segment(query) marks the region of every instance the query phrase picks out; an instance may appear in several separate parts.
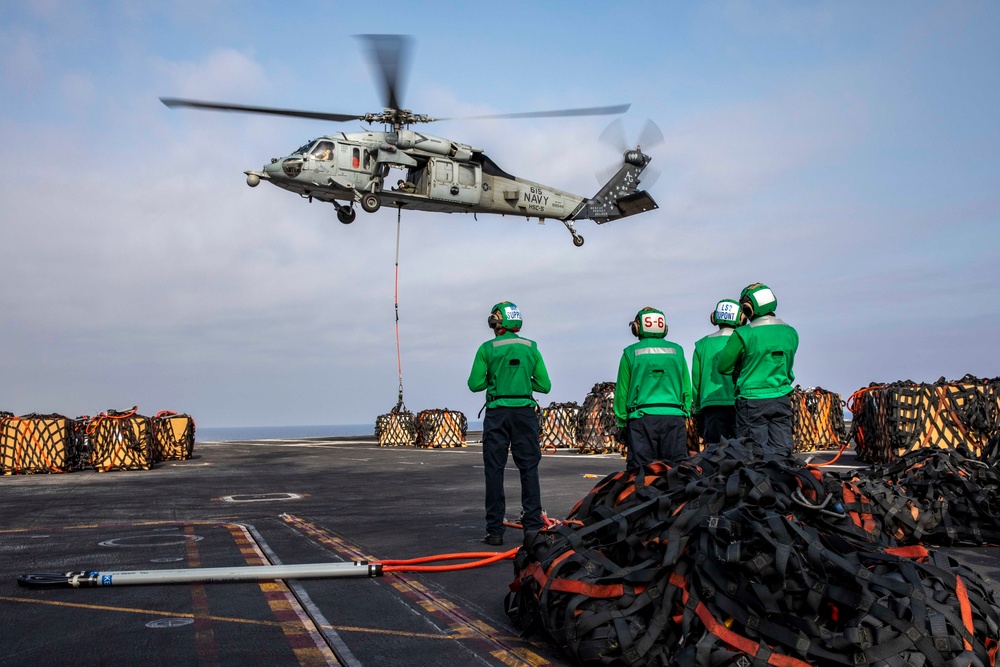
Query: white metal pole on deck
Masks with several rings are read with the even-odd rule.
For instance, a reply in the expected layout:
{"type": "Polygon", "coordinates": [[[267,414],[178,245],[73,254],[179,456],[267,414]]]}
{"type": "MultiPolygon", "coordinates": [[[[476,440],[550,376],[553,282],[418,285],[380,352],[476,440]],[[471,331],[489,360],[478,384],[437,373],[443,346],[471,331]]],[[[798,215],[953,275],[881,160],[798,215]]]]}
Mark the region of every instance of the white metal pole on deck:
{"type": "Polygon", "coordinates": [[[175,583],[320,578],[353,578],[382,576],[382,564],[363,561],[352,562],[255,566],[123,571],[86,571],[78,572],[25,574],[18,578],[19,585],[30,588],[91,587],[175,583]]]}

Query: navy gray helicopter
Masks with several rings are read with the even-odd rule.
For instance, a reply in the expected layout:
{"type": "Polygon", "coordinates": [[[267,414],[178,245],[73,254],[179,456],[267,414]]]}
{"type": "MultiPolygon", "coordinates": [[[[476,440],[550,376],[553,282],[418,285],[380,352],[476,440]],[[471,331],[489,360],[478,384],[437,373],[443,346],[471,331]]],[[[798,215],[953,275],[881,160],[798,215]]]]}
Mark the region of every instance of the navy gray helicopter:
{"type": "MultiPolygon", "coordinates": [[[[285,157],[274,158],[260,170],[246,170],[247,184],[255,188],[262,180],[306,198],[334,204],[339,221],[347,225],[356,219],[355,203],[371,214],[384,205],[406,210],[500,214],[561,221],[569,231],[577,248],[585,242],[573,226],[576,220],[591,219],[599,224],[658,208],[648,192],[639,189],[639,177],[652,159],[639,147],[624,150],[622,165],[592,198],[583,197],[515,176],[502,169],[479,148],[412,129],[413,125],[459,118],[434,118],[404,109],[399,98],[400,74],[406,61],[407,38],[399,35],[362,35],[382,87],[384,110],[378,113],[344,114],[230,104],[173,98],[159,98],[166,106],[284,116],[342,122],[355,120],[383,125],[383,131],[342,132],[313,139],[285,157]]],[[[630,105],[612,106],[465,117],[469,119],[506,119],[623,114],[630,105]]]]}

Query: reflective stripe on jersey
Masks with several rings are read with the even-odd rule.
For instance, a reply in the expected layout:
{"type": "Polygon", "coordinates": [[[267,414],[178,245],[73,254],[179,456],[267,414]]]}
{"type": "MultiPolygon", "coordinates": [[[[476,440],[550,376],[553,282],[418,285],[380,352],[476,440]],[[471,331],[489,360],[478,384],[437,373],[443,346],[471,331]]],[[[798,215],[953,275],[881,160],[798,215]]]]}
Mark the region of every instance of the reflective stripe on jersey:
{"type": "Polygon", "coordinates": [[[639,348],[634,350],[635,356],[650,354],[676,354],[676,350],[673,348],[668,348],[648,347],[646,348],[639,348]]]}

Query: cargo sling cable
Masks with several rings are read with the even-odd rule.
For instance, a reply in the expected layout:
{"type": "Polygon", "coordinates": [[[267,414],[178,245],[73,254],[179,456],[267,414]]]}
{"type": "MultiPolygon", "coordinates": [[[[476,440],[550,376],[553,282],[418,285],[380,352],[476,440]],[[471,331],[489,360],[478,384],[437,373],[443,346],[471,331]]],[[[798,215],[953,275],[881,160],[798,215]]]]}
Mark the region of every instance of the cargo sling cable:
{"type": "Polygon", "coordinates": [[[515,558],[517,549],[504,552],[474,552],[443,554],[406,559],[375,562],[364,560],[345,562],[287,565],[275,565],[128,571],[83,571],[60,573],[42,573],[24,574],[18,577],[18,584],[23,587],[35,589],[100,587],[134,585],[210,582],[321,578],[373,578],[396,572],[439,572],[472,569],[515,558]],[[435,563],[465,559],[470,562],[443,565],[435,563]]]}
{"type": "Polygon", "coordinates": [[[398,282],[399,274],[399,253],[401,226],[401,207],[397,207],[397,232],[395,254],[395,270],[394,293],[395,321],[395,336],[397,351],[397,366],[399,382],[398,389],[398,401],[396,407],[397,411],[403,407],[403,388],[401,364],[401,352],[399,334],[398,282]]]}

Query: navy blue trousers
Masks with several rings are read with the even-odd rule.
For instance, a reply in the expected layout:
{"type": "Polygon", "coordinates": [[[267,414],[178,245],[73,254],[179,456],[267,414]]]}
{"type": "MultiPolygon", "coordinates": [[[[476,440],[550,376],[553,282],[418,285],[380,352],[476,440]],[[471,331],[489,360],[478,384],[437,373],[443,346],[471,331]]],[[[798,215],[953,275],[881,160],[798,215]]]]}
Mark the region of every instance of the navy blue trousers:
{"type": "Polygon", "coordinates": [[[626,470],[630,470],[657,460],[673,465],[688,458],[686,420],[683,416],[663,415],[645,415],[637,419],[630,419],[626,425],[627,433],[626,470]]]}
{"type": "Polygon", "coordinates": [[[533,407],[498,407],[487,409],[483,425],[483,458],[485,469],[485,502],[487,535],[503,535],[506,504],[504,489],[504,473],[509,451],[520,474],[522,518],[522,525],[525,531],[538,530],[543,527],[538,465],[541,459],[541,451],[539,445],[539,423],[533,407]]]}
{"type": "Polygon", "coordinates": [[[761,445],[770,447],[789,454],[793,453],[793,430],[791,398],[787,395],[783,397],[766,399],[746,399],[738,398],[736,402],[737,424],[737,436],[743,438],[750,438],[761,445]]]}
{"type": "Polygon", "coordinates": [[[717,444],[724,439],[733,439],[737,437],[736,424],[736,406],[708,406],[703,408],[699,416],[700,434],[706,444],[717,444]]]}

